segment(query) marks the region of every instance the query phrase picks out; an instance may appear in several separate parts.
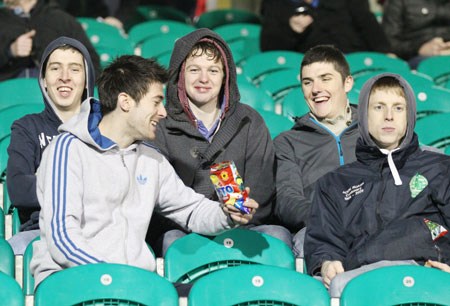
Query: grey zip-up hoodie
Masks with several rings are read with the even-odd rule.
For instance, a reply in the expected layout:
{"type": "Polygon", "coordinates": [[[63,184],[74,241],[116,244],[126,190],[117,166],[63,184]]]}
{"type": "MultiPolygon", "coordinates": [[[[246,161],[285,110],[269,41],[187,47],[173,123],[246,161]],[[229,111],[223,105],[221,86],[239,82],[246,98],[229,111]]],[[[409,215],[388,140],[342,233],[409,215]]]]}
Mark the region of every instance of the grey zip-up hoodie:
{"type": "Polygon", "coordinates": [[[154,210],[191,231],[207,235],[215,235],[235,225],[223,211],[219,203],[211,201],[184,185],[166,159],[154,148],[139,142],[135,143],[124,149],[120,149],[116,143],[101,135],[97,125],[101,122],[100,105],[94,98],[83,102],[80,113],[59,128],[62,133],[52,142],[44,153],[41,164],[38,170],[37,193],[41,209],[40,219],[41,239],[33,244],[34,255],[30,266],[37,285],[47,276],[60,270],[78,265],[103,262],[126,264],[155,271],[155,259],[146,244],[145,238],[150,220],[154,210]]]}

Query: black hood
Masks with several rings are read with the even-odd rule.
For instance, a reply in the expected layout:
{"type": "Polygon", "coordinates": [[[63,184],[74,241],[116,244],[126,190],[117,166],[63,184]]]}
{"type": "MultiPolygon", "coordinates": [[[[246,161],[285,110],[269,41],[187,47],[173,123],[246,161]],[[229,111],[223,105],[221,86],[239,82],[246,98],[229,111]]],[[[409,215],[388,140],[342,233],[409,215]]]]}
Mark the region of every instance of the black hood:
{"type": "Polygon", "coordinates": [[[399,147],[401,149],[409,145],[413,138],[416,119],[416,101],[413,89],[405,79],[398,74],[388,73],[382,73],[371,78],[364,84],[360,92],[358,111],[358,118],[360,134],[363,141],[370,146],[377,147],[377,146],[369,134],[368,129],[368,106],[370,93],[374,83],[379,79],[385,77],[392,77],[398,80],[403,89],[404,90],[407,104],[407,124],[406,133],[399,147]]]}
{"type": "Polygon", "coordinates": [[[51,100],[48,94],[44,85],[44,79],[45,69],[47,62],[48,58],[52,52],[56,49],[65,45],[69,45],[74,48],[78,50],[84,57],[85,69],[86,77],[85,75],[86,84],[86,88],[82,96],[82,101],[89,97],[92,97],[94,94],[95,80],[95,72],[93,64],[90,56],[88,51],[84,45],[77,40],[71,38],[65,37],[59,37],[53,41],[48,45],[44,51],[41,61],[39,76],[39,85],[44,98],[45,106],[45,110],[51,117],[55,116],[59,119],[54,109],[54,104],[51,100]]]}
{"type": "Polygon", "coordinates": [[[224,59],[224,73],[225,83],[222,91],[225,98],[224,116],[240,99],[240,96],[237,84],[236,69],[232,54],[227,44],[217,33],[205,28],[201,28],[186,35],[176,41],[170,61],[169,70],[169,79],[166,91],[166,102],[165,106],[167,110],[168,115],[177,121],[192,121],[192,115],[185,102],[183,103],[183,97],[180,98],[185,89],[184,84],[180,85],[180,92],[178,83],[180,76],[180,72],[187,57],[190,53],[194,45],[200,40],[211,40],[220,50],[224,59]]]}

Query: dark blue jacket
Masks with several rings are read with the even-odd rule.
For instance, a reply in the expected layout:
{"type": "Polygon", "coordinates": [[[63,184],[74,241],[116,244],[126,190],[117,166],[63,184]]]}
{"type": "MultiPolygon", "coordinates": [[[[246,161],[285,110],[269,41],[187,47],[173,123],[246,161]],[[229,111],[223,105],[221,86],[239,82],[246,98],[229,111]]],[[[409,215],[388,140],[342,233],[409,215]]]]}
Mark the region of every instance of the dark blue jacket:
{"type": "Polygon", "coordinates": [[[81,43],[76,40],[65,37],[60,37],[49,44],[43,54],[40,71],[39,84],[44,97],[45,107],[44,111],[40,113],[27,115],[15,121],[11,127],[11,142],[8,148],[9,157],[7,167],[7,183],[8,193],[13,206],[18,208],[19,216],[21,223],[21,231],[36,229],[39,227],[38,222],[40,207],[36,193],[36,178],[35,174],[40,163],[43,152],[53,137],[59,134],[57,129],[62,122],[55,112],[53,103],[47,93],[43,81],[44,68],[51,53],[57,48],[63,45],[71,45],[82,53],[85,60],[87,92],[85,91],[83,95],[83,99],[94,95],[95,77],[93,65],[88,51],[81,43]]]}

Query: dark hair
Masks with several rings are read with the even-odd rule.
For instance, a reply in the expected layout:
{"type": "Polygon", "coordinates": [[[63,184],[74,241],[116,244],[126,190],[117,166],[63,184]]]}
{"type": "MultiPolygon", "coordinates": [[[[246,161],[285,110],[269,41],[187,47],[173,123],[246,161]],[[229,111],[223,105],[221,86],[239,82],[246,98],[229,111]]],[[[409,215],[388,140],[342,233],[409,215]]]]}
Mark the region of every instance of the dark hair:
{"type": "Polygon", "coordinates": [[[394,77],[390,76],[384,76],[386,77],[382,77],[375,81],[371,88],[370,95],[376,91],[379,90],[391,90],[400,96],[406,99],[406,96],[404,88],[401,85],[399,80],[394,77]]]}
{"type": "Polygon", "coordinates": [[[155,59],[147,59],[134,55],[123,55],[115,60],[104,69],[97,82],[100,101],[101,113],[104,115],[114,110],[117,105],[117,99],[120,93],[125,93],[132,97],[138,103],[148,91],[151,84],[156,83],[166,83],[168,79],[168,74],[165,68],[158,64],[155,59]]]}
{"type": "Polygon", "coordinates": [[[350,68],[348,63],[343,53],[337,48],[332,45],[318,45],[305,52],[301,65],[300,72],[301,73],[304,67],[312,64],[318,62],[324,62],[333,64],[335,70],[339,72],[341,76],[343,81],[350,75],[350,68]]]}
{"type": "Polygon", "coordinates": [[[64,50],[62,51],[68,50],[72,50],[77,52],[81,54],[83,59],[83,66],[85,70],[87,69],[85,66],[84,56],[82,52],[80,50],[73,46],[68,44],[64,44],[54,49],[46,58],[44,63],[42,67],[42,78],[45,78],[45,75],[47,67],[48,61],[51,55],[57,50],[64,50]]]}
{"type": "Polygon", "coordinates": [[[208,41],[198,41],[193,47],[189,53],[188,57],[193,56],[200,56],[204,54],[210,59],[217,63],[220,59],[220,61],[224,67],[224,60],[220,51],[216,45],[212,42],[208,41]]]}

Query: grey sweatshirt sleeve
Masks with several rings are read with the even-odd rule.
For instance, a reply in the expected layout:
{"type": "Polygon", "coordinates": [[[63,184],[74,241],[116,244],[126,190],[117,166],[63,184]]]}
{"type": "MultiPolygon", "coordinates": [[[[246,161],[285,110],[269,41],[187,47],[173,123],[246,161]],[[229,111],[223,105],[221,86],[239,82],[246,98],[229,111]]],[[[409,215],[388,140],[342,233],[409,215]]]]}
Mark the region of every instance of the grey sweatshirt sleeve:
{"type": "Polygon", "coordinates": [[[156,208],[161,214],[179,224],[183,227],[190,231],[206,235],[216,235],[221,233],[228,229],[236,226],[229,216],[224,213],[220,203],[209,200],[202,195],[195,192],[184,184],[168,161],[164,157],[159,165],[160,180],[159,178],[159,191],[156,208]]]}
{"type": "Polygon", "coordinates": [[[294,150],[282,134],[274,140],[277,167],[276,178],[276,193],[277,191],[275,210],[275,214],[278,219],[293,232],[297,232],[302,228],[306,226],[310,212],[311,202],[310,197],[305,197],[301,170],[296,159],[294,150]]]}
{"type": "Polygon", "coordinates": [[[82,221],[84,217],[83,194],[83,180],[80,153],[75,145],[68,148],[64,145],[72,140],[65,137],[57,137],[44,152],[41,164],[38,169],[37,180],[37,196],[41,206],[40,225],[42,241],[46,242],[46,248],[53,260],[62,268],[67,268],[83,264],[105,262],[101,255],[89,245],[82,233],[82,221]]]}

